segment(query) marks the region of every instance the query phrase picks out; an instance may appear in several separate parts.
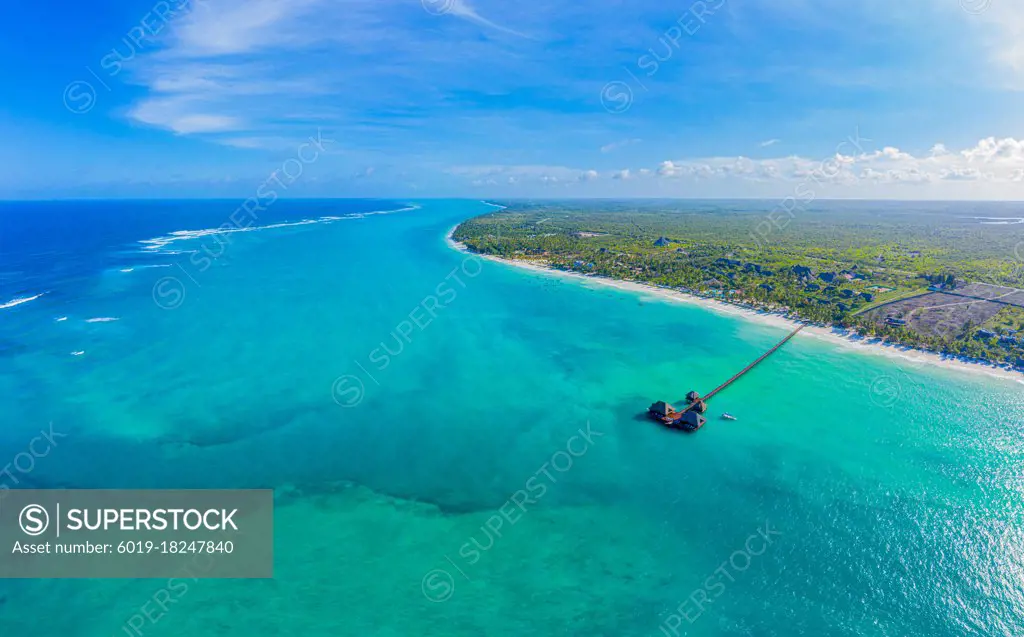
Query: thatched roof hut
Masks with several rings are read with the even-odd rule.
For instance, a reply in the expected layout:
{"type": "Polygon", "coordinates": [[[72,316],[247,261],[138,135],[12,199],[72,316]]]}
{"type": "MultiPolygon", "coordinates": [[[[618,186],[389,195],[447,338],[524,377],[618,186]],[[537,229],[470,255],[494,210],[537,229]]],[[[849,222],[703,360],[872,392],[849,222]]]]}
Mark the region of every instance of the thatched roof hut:
{"type": "Polygon", "coordinates": [[[657,401],[650,406],[649,411],[660,416],[667,416],[675,411],[674,407],[664,401],[657,401]]]}
{"type": "Polygon", "coordinates": [[[692,411],[682,414],[682,416],[679,420],[679,424],[685,429],[693,431],[702,427],[706,422],[706,418],[699,414],[692,411]]]}

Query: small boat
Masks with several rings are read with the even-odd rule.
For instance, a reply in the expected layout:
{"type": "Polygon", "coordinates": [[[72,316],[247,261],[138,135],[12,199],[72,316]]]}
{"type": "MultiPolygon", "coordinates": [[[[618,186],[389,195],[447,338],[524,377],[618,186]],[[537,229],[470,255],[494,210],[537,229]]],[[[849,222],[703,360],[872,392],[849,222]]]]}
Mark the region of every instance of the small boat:
{"type": "Polygon", "coordinates": [[[736,417],[729,413],[723,413],[722,415],[722,419],[725,420],[732,421],[736,421],[737,419],[736,417]]]}

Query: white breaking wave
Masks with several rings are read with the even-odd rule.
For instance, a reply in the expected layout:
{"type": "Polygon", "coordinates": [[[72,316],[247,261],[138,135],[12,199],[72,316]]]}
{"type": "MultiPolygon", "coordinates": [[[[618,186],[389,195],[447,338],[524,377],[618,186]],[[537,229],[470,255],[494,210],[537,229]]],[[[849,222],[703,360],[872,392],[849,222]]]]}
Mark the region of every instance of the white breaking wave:
{"type": "Polygon", "coordinates": [[[70,355],[75,356],[79,356],[84,355],[85,351],[84,350],[82,351],[74,351],[70,353],[70,355]]]}
{"type": "Polygon", "coordinates": [[[351,213],[342,217],[321,217],[321,220],[359,219],[379,215],[386,215],[412,211],[416,210],[422,207],[414,204],[403,208],[393,210],[373,211],[362,213],[351,213]]]}
{"type": "Polygon", "coordinates": [[[974,217],[974,219],[979,220],[984,225],[1011,225],[1024,224],[1024,218],[987,217],[974,217]]]}
{"type": "Polygon", "coordinates": [[[260,226],[238,227],[222,227],[197,230],[179,230],[160,237],[140,241],[144,251],[160,251],[166,254],[180,254],[162,249],[174,242],[195,240],[210,236],[246,232],[251,232],[334,222],[343,220],[364,218],[369,216],[400,213],[420,209],[419,205],[412,205],[400,209],[375,211],[360,213],[352,213],[340,216],[323,216],[316,219],[308,219],[291,222],[284,222],[260,226]]]}
{"type": "Polygon", "coordinates": [[[59,317],[55,319],[55,322],[62,322],[67,321],[67,317],[65,316],[61,317],[59,317]]]}
{"type": "Polygon", "coordinates": [[[173,264],[151,264],[147,265],[142,265],[132,266],[118,270],[123,273],[129,273],[138,270],[158,268],[162,268],[171,267],[173,264]]]}
{"type": "Polygon", "coordinates": [[[199,230],[185,230],[175,231],[161,237],[140,241],[144,246],[143,251],[159,251],[166,246],[177,241],[186,241],[199,239],[209,236],[239,233],[306,225],[320,223],[320,220],[301,220],[303,221],[274,224],[263,226],[258,226],[231,228],[215,228],[199,230]]]}
{"type": "Polygon", "coordinates": [[[28,297],[22,297],[13,299],[4,304],[0,305],[0,309],[6,309],[14,307],[37,299],[45,295],[47,293],[41,293],[34,296],[28,297]]]}
{"type": "Polygon", "coordinates": [[[114,317],[97,317],[95,318],[86,319],[85,323],[102,323],[119,321],[121,319],[114,317]]]}

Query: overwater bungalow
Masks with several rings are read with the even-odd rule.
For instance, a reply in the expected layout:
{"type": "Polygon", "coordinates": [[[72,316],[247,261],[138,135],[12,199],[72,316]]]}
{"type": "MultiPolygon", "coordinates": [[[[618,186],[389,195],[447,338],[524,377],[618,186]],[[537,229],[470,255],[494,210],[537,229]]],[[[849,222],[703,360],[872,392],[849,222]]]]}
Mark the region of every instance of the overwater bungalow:
{"type": "Polygon", "coordinates": [[[701,428],[706,422],[706,418],[699,413],[692,411],[688,411],[684,413],[679,412],[671,405],[664,401],[657,401],[650,406],[648,412],[650,416],[666,427],[683,431],[692,432],[701,428]]]}

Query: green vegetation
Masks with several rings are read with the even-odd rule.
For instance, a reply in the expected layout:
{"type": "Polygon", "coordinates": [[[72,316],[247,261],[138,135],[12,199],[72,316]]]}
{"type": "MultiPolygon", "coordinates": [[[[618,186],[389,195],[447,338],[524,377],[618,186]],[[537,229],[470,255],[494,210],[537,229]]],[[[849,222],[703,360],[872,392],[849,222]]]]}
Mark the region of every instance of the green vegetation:
{"type": "Polygon", "coordinates": [[[1006,307],[982,327],[994,332],[1003,334],[1013,332],[1017,332],[1024,333],[1024,308],[1014,307],[1006,307]]]}
{"type": "Polygon", "coordinates": [[[474,251],[512,259],[528,259],[559,269],[668,287],[761,309],[784,312],[802,320],[857,329],[863,333],[934,351],[1008,362],[1024,359],[1024,346],[1008,337],[1022,326],[1023,309],[986,301],[1024,284],[1024,269],[1014,256],[1015,247],[1024,240],[1024,225],[987,225],[976,218],[916,209],[913,205],[879,204],[837,204],[828,210],[765,213],[750,206],[652,202],[600,202],[516,203],[507,209],[467,221],[457,228],[454,236],[474,251]],[[1009,288],[977,287],[980,282],[1009,288]],[[982,298],[953,296],[983,294],[982,298]]]}

